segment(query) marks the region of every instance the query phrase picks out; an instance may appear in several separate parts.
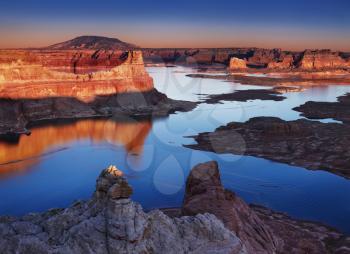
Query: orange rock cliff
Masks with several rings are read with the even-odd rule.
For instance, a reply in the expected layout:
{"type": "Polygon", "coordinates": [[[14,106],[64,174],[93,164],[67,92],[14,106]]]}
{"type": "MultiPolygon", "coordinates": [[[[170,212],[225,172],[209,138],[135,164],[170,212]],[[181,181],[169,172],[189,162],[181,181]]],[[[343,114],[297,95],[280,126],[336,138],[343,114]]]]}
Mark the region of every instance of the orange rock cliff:
{"type": "Polygon", "coordinates": [[[0,98],[20,99],[24,98],[35,99],[51,97],[74,97],[84,100],[88,100],[98,95],[109,95],[126,92],[145,92],[153,89],[153,81],[144,68],[142,53],[140,51],[118,52],[103,52],[99,51],[87,51],[75,52],[71,51],[51,52],[40,51],[36,52],[19,51],[10,53],[9,51],[0,52],[0,98]],[[81,74],[76,73],[78,69],[81,74]]]}

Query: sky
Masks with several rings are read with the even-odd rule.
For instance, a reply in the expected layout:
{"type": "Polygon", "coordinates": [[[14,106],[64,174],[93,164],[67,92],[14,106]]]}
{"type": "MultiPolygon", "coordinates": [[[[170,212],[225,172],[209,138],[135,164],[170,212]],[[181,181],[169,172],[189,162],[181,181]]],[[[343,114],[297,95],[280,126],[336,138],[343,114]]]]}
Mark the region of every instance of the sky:
{"type": "Polygon", "coordinates": [[[297,50],[321,48],[330,48],[334,50],[350,51],[350,0],[272,0],[268,1],[260,0],[203,0],[199,1],[169,0],[136,1],[100,0],[0,0],[0,48],[27,47],[41,47],[68,40],[81,35],[97,35],[117,38],[144,47],[251,47],[280,48],[288,50],[297,50]]]}

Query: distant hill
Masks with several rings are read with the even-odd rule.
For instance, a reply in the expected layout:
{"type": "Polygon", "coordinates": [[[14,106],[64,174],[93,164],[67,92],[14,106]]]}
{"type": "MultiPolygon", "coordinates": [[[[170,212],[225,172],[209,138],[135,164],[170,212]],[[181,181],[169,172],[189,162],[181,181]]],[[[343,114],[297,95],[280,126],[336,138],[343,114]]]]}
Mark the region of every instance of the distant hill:
{"type": "Polygon", "coordinates": [[[136,45],[121,41],[121,40],[115,38],[111,38],[99,36],[81,36],[75,38],[71,40],[56,44],[46,47],[46,49],[64,50],[75,49],[89,49],[96,50],[100,49],[113,50],[124,50],[138,48],[136,45]]]}

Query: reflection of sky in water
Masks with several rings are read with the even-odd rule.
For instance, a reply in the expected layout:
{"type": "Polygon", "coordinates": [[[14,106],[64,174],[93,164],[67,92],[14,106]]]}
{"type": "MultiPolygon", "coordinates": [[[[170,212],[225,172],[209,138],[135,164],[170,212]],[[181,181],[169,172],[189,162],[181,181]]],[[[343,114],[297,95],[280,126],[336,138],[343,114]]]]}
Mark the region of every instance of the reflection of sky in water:
{"type": "MultiPolygon", "coordinates": [[[[96,178],[102,169],[110,164],[114,164],[125,172],[134,190],[133,199],[140,202],[147,209],[158,207],[172,207],[181,205],[184,189],[184,182],[192,166],[197,163],[214,159],[219,162],[223,182],[227,188],[236,192],[247,201],[264,205],[300,218],[318,220],[350,232],[350,222],[347,217],[350,212],[350,181],[324,171],[311,171],[249,156],[219,155],[213,153],[194,151],[181,146],[193,142],[191,138],[183,137],[205,131],[212,131],[217,127],[232,121],[245,121],[251,117],[264,115],[281,117],[286,120],[293,120],[299,118],[299,113],[290,109],[309,100],[322,101],[335,101],[336,97],[350,91],[350,87],[334,86],[331,87],[315,87],[300,93],[287,93],[287,100],[279,102],[270,101],[226,102],[216,105],[201,104],[192,112],[174,114],[165,119],[154,121],[151,130],[147,125],[138,127],[142,134],[142,140],[134,143],[144,147],[140,149],[132,148],[140,153],[127,152],[124,135],[111,136],[111,133],[123,133],[128,129],[124,124],[108,125],[105,129],[105,139],[95,126],[94,131],[89,135],[74,138],[59,146],[60,150],[54,151],[59,147],[49,146],[52,153],[42,157],[33,165],[23,168],[24,172],[0,178],[0,213],[23,214],[32,211],[41,211],[49,208],[67,206],[74,200],[88,198],[94,189],[96,178]]],[[[202,79],[194,79],[184,76],[192,70],[181,67],[176,68],[148,68],[155,80],[156,87],[173,99],[196,100],[200,99],[199,94],[214,94],[231,92],[236,89],[261,88],[252,86],[244,86],[216,80],[202,79]],[[175,87],[181,85],[180,93],[175,87]]],[[[81,129],[71,128],[70,133],[81,132],[81,129]]],[[[136,127],[132,132],[139,132],[136,127]]]]}

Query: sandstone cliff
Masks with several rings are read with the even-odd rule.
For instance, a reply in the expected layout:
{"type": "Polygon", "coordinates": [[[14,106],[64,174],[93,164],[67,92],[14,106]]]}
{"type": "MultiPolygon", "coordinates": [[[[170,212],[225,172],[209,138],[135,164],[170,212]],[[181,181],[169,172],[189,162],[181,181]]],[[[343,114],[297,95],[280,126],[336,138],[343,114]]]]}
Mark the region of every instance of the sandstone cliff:
{"type": "Polygon", "coordinates": [[[86,74],[77,74],[52,70],[37,63],[33,64],[28,63],[18,60],[9,64],[1,64],[0,67],[0,97],[12,99],[31,98],[64,97],[73,97],[85,100],[90,100],[99,95],[109,95],[128,92],[145,92],[153,89],[153,83],[152,79],[145,70],[142,57],[142,53],[138,51],[131,51],[121,55],[119,59],[123,60],[121,64],[109,70],[93,72],[86,74]]]}
{"type": "MultiPolygon", "coordinates": [[[[340,70],[350,68],[350,54],[341,52],[333,52],[330,50],[307,50],[300,52],[283,51],[279,49],[247,48],[216,48],[211,49],[142,49],[146,63],[165,63],[178,64],[201,65],[209,65],[222,64],[230,67],[230,62],[232,58],[236,63],[239,60],[246,60],[247,70],[260,70],[275,71],[291,70],[307,72],[311,71],[340,70]]],[[[236,69],[242,69],[241,67],[236,69]]]]}
{"type": "Polygon", "coordinates": [[[315,51],[308,50],[304,51],[300,60],[297,64],[297,67],[303,70],[324,70],[337,69],[350,68],[350,62],[342,58],[339,52],[333,52],[329,50],[321,50],[315,51]]]}

